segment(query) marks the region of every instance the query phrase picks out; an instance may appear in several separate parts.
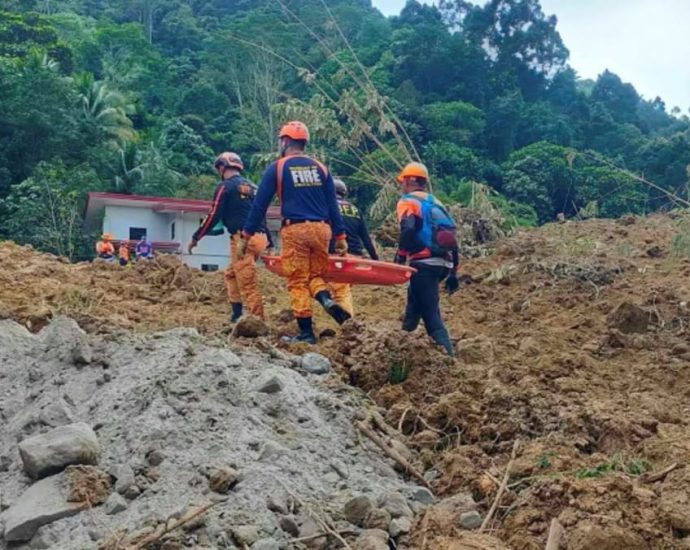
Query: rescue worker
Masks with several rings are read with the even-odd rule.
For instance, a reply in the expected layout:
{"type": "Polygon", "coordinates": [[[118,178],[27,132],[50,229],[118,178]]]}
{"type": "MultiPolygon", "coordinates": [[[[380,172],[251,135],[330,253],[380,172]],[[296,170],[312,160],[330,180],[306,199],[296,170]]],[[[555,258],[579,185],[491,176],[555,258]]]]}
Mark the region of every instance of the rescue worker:
{"type": "Polygon", "coordinates": [[[143,258],[148,259],[153,259],[153,247],[150,241],[147,240],[146,235],[142,235],[140,239],[137,243],[135,249],[136,259],[139,260],[143,258]]]}
{"type": "MultiPolygon", "coordinates": [[[[360,210],[346,198],[348,191],[346,184],[340,179],[334,179],[334,182],[339,209],[343,219],[347,236],[348,254],[361,257],[365,248],[372,260],[378,260],[379,256],[372,241],[360,210]]],[[[353,317],[354,311],[351,285],[347,283],[329,283],[329,288],[334,300],[344,308],[353,317]]],[[[331,240],[331,253],[335,250],[335,242],[331,240]]]]}
{"type": "Polygon", "coordinates": [[[449,335],[441,317],[439,302],[439,283],[445,279],[445,287],[449,295],[458,290],[459,284],[457,276],[458,254],[454,223],[443,206],[427,189],[429,178],[428,169],[422,163],[410,163],[403,168],[397,178],[403,194],[397,204],[397,218],[400,228],[399,246],[395,259],[396,263],[403,264],[408,260],[417,271],[410,279],[407,295],[407,302],[402,327],[406,331],[414,331],[422,319],[429,335],[434,341],[443,347],[450,356],[454,355],[449,335]]]}
{"type": "Polygon", "coordinates": [[[245,251],[242,243],[241,232],[256,196],[256,186],[241,175],[244,167],[241,157],[232,152],[224,152],[217,157],[214,167],[221,179],[215,191],[211,210],[193,236],[188,248],[190,254],[204,236],[210,233],[221,222],[230,235],[230,263],[225,272],[225,283],[232,310],[230,322],[235,322],[243,315],[243,303],[250,313],[260,318],[264,317],[263,298],[258,289],[256,269],[256,261],[266,250],[270,241],[270,234],[262,217],[253,236],[249,239],[245,251]]]}
{"type": "Polygon", "coordinates": [[[130,255],[129,244],[127,240],[123,240],[120,244],[118,251],[119,260],[119,264],[123,267],[128,266],[130,259],[130,255]]]}
{"type": "Polygon", "coordinates": [[[100,240],[97,242],[96,247],[97,256],[102,259],[110,261],[114,259],[114,247],[112,241],[113,236],[109,233],[103,233],[100,240]]]}
{"type": "Polygon", "coordinates": [[[298,323],[299,334],[287,341],[315,344],[316,340],[313,330],[311,298],[315,298],[340,325],[350,318],[349,314],[333,300],[323,277],[328,267],[329,243],[334,235],[336,253],[344,255],[347,251],[345,227],[338,207],[332,175],[325,166],[304,153],[310,137],[306,124],[294,120],[284,125],[279,132],[279,146],[280,158],[269,166],[263,174],[256,197],[243,232],[244,239],[250,239],[261,229],[266,211],[273,197],[277,194],[280,204],[282,220],[281,237],[282,242],[281,259],[283,272],[286,277],[293,314],[298,323]]]}

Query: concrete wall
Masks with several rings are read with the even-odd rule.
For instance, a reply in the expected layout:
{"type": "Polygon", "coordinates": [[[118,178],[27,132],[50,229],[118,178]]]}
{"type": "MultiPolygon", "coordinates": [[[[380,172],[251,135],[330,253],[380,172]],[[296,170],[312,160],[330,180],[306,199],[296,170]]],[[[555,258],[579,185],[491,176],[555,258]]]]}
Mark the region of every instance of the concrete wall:
{"type": "Polygon", "coordinates": [[[215,236],[205,236],[199,243],[195,249],[193,256],[186,253],[188,244],[193,234],[198,228],[204,215],[196,213],[178,213],[174,219],[176,226],[176,236],[175,240],[181,244],[183,252],[182,257],[184,262],[191,266],[201,268],[202,264],[213,265],[217,265],[220,270],[224,269],[229,263],[229,236],[226,231],[223,235],[215,236]]]}
{"type": "Polygon", "coordinates": [[[152,241],[169,241],[169,215],[157,213],[150,209],[146,208],[141,208],[121,206],[111,206],[109,205],[105,207],[105,214],[103,222],[103,231],[112,233],[115,240],[129,239],[129,231],[130,227],[139,227],[147,229],[147,238],[152,241]]]}

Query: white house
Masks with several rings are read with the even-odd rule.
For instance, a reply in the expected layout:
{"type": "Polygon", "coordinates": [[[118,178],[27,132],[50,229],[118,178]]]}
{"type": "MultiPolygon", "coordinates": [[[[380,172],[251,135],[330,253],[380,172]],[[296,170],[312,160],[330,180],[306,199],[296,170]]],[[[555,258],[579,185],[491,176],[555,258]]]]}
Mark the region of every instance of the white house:
{"type": "MultiPolygon", "coordinates": [[[[117,246],[122,240],[138,241],[143,234],[153,243],[154,252],[178,253],[184,262],[191,266],[207,271],[213,271],[225,268],[229,262],[229,238],[227,233],[217,236],[207,236],[202,239],[192,255],[186,253],[187,244],[211,207],[211,201],[95,192],[90,192],[88,196],[85,214],[85,230],[90,231],[98,230],[112,234],[117,246]]],[[[271,207],[267,216],[271,230],[278,231],[280,224],[280,216],[277,208],[271,207]]]]}

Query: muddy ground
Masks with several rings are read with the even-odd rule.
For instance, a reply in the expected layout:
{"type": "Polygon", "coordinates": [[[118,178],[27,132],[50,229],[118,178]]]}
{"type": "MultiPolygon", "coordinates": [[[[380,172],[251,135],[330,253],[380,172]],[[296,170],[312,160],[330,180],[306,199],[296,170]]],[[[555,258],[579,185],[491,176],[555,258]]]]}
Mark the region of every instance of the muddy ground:
{"type": "MultiPolygon", "coordinates": [[[[319,313],[316,324],[324,334],[317,348],[333,360],[343,380],[358,386],[387,411],[387,421],[405,434],[408,444],[417,451],[417,465],[441,497],[470,490],[484,515],[493,502],[517,440],[517,453],[508,475],[508,488],[486,530],[515,550],[544,548],[551,520],[557,518],[565,529],[562,549],[690,548],[690,430],[687,423],[690,406],[690,220],[686,215],[672,214],[612,221],[596,220],[549,225],[520,233],[473,252],[484,256],[462,261],[462,291],[442,301],[445,317],[458,347],[458,358],[450,363],[422,334],[409,335],[398,332],[405,288],[356,288],[357,319],[339,330],[319,313]]],[[[203,334],[225,336],[228,307],[224,300],[222,273],[204,274],[165,258],[129,269],[100,264],[72,264],[8,243],[0,244],[0,317],[13,318],[35,332],[57,314],[72,316],[87,331],[97,333],[122,328],[145,332],[189,325],[203,334]]],[[[409,548],[489,548],[478,536],[466,533],[435,509],[417,518],[409,548]]],[[[277,346],[280,335],[292,330],[283,282],[261,270],[272,334],[252,346],[277,346]]]]}

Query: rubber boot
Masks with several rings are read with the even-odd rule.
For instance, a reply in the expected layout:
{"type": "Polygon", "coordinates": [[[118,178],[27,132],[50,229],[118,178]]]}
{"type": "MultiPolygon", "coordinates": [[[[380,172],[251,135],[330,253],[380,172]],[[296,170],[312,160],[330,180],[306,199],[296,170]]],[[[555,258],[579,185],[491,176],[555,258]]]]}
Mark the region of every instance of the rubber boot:
{"type": "Polygon", "coordinates": [[[297,321],[300,331],[298,335],[293,337],[283,337],[282,340],[288,343],[306,343],[312,345],[316,344],[316,338],[313,329],[312,320],[311,316],[306,318],[297,318],[297,321]]]}
{"type": "Polygon", "coordinates": [[[331,294],[327,291],[320,291],[315,297],[317,301],[321,304],[329,315],[340,325],[351,318],[350,314],[332,299],[331,294]]]}
{"type": "Polygon", "coordinates": [[[450,357],[454,357],[454,350],[452,344],[450,340],[449,334],[446,328],[435,330],[430,336],[435,342],[443,347],[446,351],[450,357]]]}
{"type": "Polygon", "coordinates": [[[242,316],[243,310],[243,304],[241,303],[231,303],[232,309],[232,314],[230,318],[230,323],[235,323],[242,316]]]}

